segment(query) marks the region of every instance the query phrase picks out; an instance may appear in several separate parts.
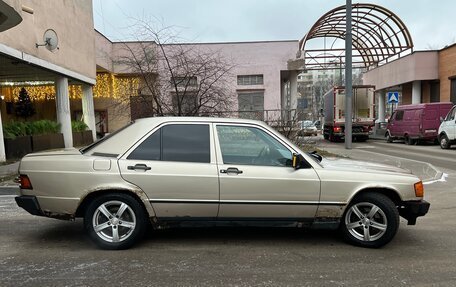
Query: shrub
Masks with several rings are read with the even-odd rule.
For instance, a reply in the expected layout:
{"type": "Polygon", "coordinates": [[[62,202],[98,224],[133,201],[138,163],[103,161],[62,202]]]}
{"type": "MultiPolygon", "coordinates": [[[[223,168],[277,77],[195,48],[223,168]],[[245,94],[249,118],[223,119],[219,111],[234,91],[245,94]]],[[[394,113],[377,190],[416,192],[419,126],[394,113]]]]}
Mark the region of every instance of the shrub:
{"type": "Polygon", "coordinates": [[[28,126],[29,130],[27,134],[31,135],[50,134],[55,133],[59,133],[60,131],[60,124],[54,121],[46,120],[37,120],[39,121],[30,122],[28,126]]]}
{"type": "Polygon", "coordinates": [[[18,136],[23,136],[27,135],[27,124],[23,122],[19,122],[13,121],[3,125],[3,130],[4,138],[10,139],[14,139],[18,136]]]}
{"type": "Polygon", "coordinates": [[[82,121],[72,121],[71,126],[72,124],[72,131],[75,132],[82,132],[86,130],[87,130],[88,126],[82,121]]]}
{"type": "Polygon", "coordinates": [[[60,132],[60,124],[54,121],[46,120],[38,120],[40,121],[28,122],[19,122],[13,121],[5,124],[3,127],[4,138],[13,139],[18,136],[33,135],[47,134],[58,133],[60,132]]]}

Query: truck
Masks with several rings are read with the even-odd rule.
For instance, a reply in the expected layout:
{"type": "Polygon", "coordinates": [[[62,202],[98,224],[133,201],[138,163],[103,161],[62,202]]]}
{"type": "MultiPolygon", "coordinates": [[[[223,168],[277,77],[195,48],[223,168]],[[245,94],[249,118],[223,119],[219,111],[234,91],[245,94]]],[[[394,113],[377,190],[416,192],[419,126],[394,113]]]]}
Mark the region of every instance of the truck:
{"type": "MultiPolygon", "coordinates": [[[[366,141],[371,133],[375,118],[375,102],[374,93],[375,87],[368,85],[358,85],[353,86],[352,109],[352,141],[366,141]]],[[[345,86],[336,86],[330,90],[324,95],[325,119],[323,130],[324,138],[332,142],[340,141],[345,139],[345,86]]]]}

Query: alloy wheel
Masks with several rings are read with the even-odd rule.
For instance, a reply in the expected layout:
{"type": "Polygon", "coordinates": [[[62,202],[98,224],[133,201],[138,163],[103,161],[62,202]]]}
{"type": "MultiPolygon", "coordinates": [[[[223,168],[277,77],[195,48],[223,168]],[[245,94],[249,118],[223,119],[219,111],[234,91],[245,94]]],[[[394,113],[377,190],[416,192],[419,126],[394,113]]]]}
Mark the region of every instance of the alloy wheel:
{"type": "Polygon", "coordinates": [[[135,229],[137,220],[132,208],[127,204],[123,202],[115,200],[105,202],[98,206],[98,207],[93,214],[92,221],[93,229],[98,237],[103,240],[112,243],[121,242],[130,237],[135,229]]]}
{"type": "Polygon", "coordinates": [[[377,240],[382,237],[385,233],[388,225],[387,218],[383,210],[375,204],[367,202],[360,202],[350,207],[345,217],[345,224],[348,231],[351,235],[357,239],[362,241],[369,242],[377,240]]]}

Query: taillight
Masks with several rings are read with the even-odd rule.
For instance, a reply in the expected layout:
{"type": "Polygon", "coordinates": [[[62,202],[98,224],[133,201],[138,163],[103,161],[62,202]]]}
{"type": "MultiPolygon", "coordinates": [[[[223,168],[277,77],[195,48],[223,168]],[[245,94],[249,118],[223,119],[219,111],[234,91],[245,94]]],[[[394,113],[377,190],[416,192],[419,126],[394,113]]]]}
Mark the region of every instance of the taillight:
{"type": "Polygon", "coordinates": [[[337,126],[335,126],[334,128],[333,126],[333,131],[337,133],[337,132],[341,132],[342,130],[342,128],[337,126]]]}
{"type": "Polygon", "coordinates": [[[23,189],[33,189],[31,182],[27,175],[25,175],[21,174],[19,177],[20,188],[23,189]]]}

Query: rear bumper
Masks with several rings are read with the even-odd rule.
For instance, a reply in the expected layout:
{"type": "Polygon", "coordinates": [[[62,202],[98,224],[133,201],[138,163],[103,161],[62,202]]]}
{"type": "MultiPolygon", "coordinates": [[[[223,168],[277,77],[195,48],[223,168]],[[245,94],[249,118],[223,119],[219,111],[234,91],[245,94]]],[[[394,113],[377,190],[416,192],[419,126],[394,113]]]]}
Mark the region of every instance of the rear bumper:
{"type": "Polygon", "coordinates": [[[19,196],[15,197],[16,202],[18,206],[22,208],[28,212],[33,215],[41,216],[45,216],[41,209],[38,202],[37,198],[34,196],[21,195],[23,196],[19,196]]]}
{"type": "Polygon", "coordinates": [[[424,200],[421,200],[417,201],[407,201],[403,202],[401,207],[399,209],[399,214],[404,218],[408,220],[408,225],[415,225],[416,223],[416,218],[422,216],[424,216],[428,211],[430,207],[430,203],[424,200]]]}

